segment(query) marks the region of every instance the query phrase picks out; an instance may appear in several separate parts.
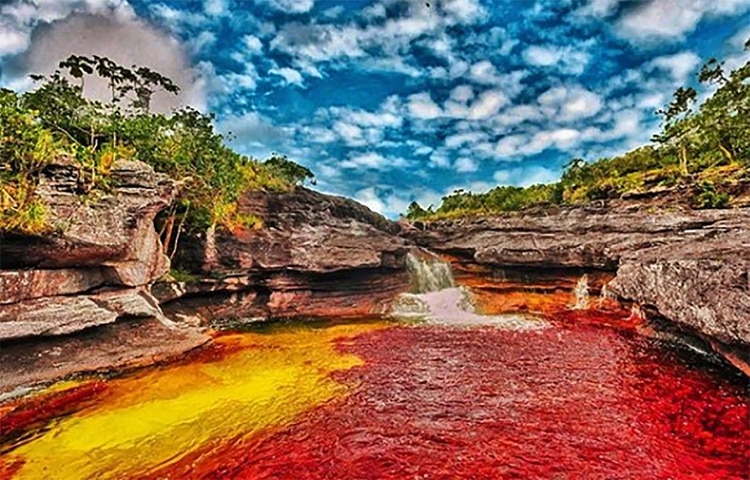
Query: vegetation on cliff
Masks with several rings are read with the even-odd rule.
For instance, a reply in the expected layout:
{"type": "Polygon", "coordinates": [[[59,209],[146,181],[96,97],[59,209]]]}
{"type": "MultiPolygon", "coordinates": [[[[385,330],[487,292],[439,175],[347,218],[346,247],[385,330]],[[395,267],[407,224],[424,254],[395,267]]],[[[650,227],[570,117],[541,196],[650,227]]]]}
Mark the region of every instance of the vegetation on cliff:
{"type": "MultiPolygon", "coordinates": [[[[522,210],[534,206],[583,204],[591,201],[681,187],[687,192],[687,199],[693,208],[720,208],[728,206],[731,200],[730,187],[739,181],[750,180],[750,61],[728,73],[718,60],[712,58],[700,71],[698,78],[701,83],[712,85],[717,89],[694,111],[698,95],[692,87],[678,88],[669,106],[657,112],[663,119],[661,132],[653,137],[654,144],[641,147],[620,156],[589,162],[577,157],[568,163],[560,180],[556,183],[526,187],[499,186],[485,193],[475,193],[459,190],[445,196],[437,209],[423,207],[413,201],[406,213],[407,219],[432,219],[479,215],[522,210]]],[[[750,51],[750,38],[744,48],[750,51]]]]}
{"type": "Polygon", "coordinates": [[[80,166],[81,176],[78,187],[81,196],[110,188],[108,173],[115,161],[121,159],[140,160],[167,174],[180,185],[178,199],[164,218],[162,231],[166,251],[174,251],[181,227],[208,228],[258,225],[259,219],[237,212],[237,200],[242,193],[249,190],[284,191],[314,177],[311,171],[278,154],[263,162],[238,154],[225,145],[224,137],[213,129],[213,117],[185,107],[168,115],[150,112],[152,96],[160,90],[174,95],[180,90],[171,80],[145,67],[123,67],[106,58],[73,56],[58,64],[61,69],[48,76],[32,76],[41,84],[36,90],[21,94],[6,89],[0,90],[0,232],[42,233],[49,228],[44,204],[36,194],[40,173],[51,162],[61,158],[73,159],[80,166]],[[85,83],[93,77],[103,79],[108,87],[109,99],[104,103],[84,96],[85,83]]]}

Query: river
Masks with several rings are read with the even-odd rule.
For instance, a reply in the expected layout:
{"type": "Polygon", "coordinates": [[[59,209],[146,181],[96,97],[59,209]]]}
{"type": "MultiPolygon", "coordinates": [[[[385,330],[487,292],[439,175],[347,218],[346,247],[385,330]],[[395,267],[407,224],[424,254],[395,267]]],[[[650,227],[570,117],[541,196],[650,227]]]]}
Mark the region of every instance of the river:
{"type": "Polygon", "coordinates": [[[492,316],[486,324],[474,322],[316,322],[308,324],[276,323],[218,336],[215,345],[176,363],[108,379],[97,377],[58,384],[21,403],[1,424],[4,441],[0,463],[0,477],[19,479],[228,478],[261,479],[551,478],[569,479],[735,479],[746,478],[750,446],[747,393],[743,379],[695,354],[619,329],[590,322],[573,323],[514,316],[503,322],[492,316]]]}

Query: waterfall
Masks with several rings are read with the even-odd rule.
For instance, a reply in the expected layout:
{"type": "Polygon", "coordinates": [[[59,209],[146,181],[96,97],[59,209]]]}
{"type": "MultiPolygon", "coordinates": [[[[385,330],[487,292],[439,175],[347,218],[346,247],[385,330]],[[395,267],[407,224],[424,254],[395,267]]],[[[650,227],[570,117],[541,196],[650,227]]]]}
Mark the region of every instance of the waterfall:
{"type": "Polygon", "coordinates": [[[574,310],[586,310],[589,306],[589,298],[588,277],[585,273],[579,279],[574,290],[576,301],[573,307],[574,310]]]}
{"type": "Polygon", "coordinates": [[[449,264],[438,259],[428,259],[420,258],[409,253],[406,258],[407,267],[411,280],[413,293],[423,293],[437,291],[448,288],[455,287],[455,282],[449,264]]]}
{"type": "Polygon", "coordinates": [[[598,301],[598,306],[602,306],[606,304],[608,300],[616,300],[617,296],[612,292],[608,288],[607,284],[604,284],[601,289],[598,301]]]}
{"type": "Polygon", "coordinates": [[[390,316],[399,319],[417,320],[447,325],[491,325],[501,328],[516,330],[530,330],[548,327],[547,323],[539,319],[522,315],[482,315],[475,312],[474,299],[470,291],[464,287],[456,287],[449,264],[433,259],[426,259],[407,254],[407,268],[411,276],[412,293],[404,293],[391,305],[390,316]]]}

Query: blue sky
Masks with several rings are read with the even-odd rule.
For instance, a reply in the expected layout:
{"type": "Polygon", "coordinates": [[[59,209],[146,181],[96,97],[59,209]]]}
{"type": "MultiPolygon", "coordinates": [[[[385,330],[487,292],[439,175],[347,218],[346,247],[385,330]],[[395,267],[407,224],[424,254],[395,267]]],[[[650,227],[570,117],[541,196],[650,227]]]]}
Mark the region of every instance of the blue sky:
{"type": "MultiPolygon", "coordinates": [[[[261,159],[277,151],[311,168],[317,174],[319,190],[353,197],[389,217],[404,211],[411,200],[437,205],[441,197],[457,188],[481,191],[499,184],[526,185],[557,180],[564,164],[575,156],[589,160],[620,153],[647,142],[659,126],[654,111],[665,104],[676,87],[693,83],[701,63],[713,55],[729,59],[730,66],[748,60],[741,46],[750,34],[750,0],[552,0],[530,1],[434,0],[426,1],[230,0],[18,0],[0,2],[0,84],[19,89],[29,88],[27,73],[48,70],[70,53],[102,53],[124,64],[146,64],[174,78],[184,89],[177,102],[215,113],[218,129],[228,134],[235,149],[261,159]]],[[[176,106],[164,99],[163,108],[176,106]]]]}

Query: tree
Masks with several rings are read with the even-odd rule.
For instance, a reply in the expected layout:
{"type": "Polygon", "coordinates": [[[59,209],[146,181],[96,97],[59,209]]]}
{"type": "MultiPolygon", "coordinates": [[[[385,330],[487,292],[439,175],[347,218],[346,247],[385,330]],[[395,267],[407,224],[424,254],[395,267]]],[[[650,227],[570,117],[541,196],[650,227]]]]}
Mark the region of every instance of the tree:
{"type": "Polygon", "coordinates": [[[680,162],[680,170],[683,176],[689,175],[688,164],[688,148],[690,141],[690,134],[693,133],[694,127],[689,121],[689,117],[692,112],[692,105],[696,102],[697,96],[696,90],[691,87],[680,87],[674,92],[672,102],[664,109],[658,110],[656,113],[663,116],[663,133],[654,136],[653,140],[666,145],[675,144],[679,150],[680,162]]]}
{"type": "Polygon", "coordinates": [[[417,201],[413,201],[409,205],[405,217],[410,220],[416,220],[422,218],[426,216],[428,212],[425,211],[417,201]]]}
{"type": "Polygon", "coordinates": [[[269,159],[264,162],[265,166],[292,185],[302,185],[305,181],[309,180],[312,185],[316,184],[313,171],[291,160],[285,155],[281,155],[274,152],[269,159]]]}

